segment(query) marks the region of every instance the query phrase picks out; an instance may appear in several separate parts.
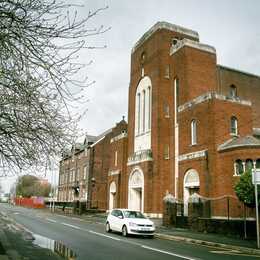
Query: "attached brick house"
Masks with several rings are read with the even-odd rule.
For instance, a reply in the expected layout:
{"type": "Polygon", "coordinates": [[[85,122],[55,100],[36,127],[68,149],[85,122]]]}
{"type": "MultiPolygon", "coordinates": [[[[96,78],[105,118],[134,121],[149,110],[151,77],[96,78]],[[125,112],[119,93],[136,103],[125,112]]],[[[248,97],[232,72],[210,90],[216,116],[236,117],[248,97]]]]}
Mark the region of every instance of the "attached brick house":
{"type": "Polygon", "coordinates": [[[90,147],[93,155],[93,167],[91,171],[92,192],[91,195],[91,204],[90,208],[96,208],[102,210],[106,210],[110,208],[118,207],[124,204],[119,201],[123,199],[123,193],[120,189],[120,185],[125,181],[123,180],[125,169],[126,154],[127,134],[127,122],[123,119],[113,128],[108,131],[90,147]]]}
{"type": "Polygon", "coordinates": [[[115,127],[106,131],[98,136],[93,136],[87,135],[83,143],[76,143],[73,148],[69,151],[64,152],[62,160],[60,162],[58,196],[58,202],[67,203],[78,201],[86,203],[86,209],[92,209],[107,210],[109,203],[108,196],[114,196],[114,203],[111,207],[121,204],[125,204],[123,195],[120,196],[121,191],[113,188],[111,182],[116,182],[116,187],[120,187],[119,183],[123,182],[121,175],[125,172],[126,164],[127,132],[127,123],[123,118],[115,127]]]}
{"type": "Polygon", "coordinates": [[[92,164],[92,157],[90,147],[91,143],[92,144],[96,141],[97,137],[93,136],[87,135],[83,143],[79,143],[75,144],[70,151],[65,151],[62,156],[62,160],[60,162],[59,174],[58,191],[58,201],[63,202],[73,202],[76,198],[81,201],[86,201],[90,195],[90,181],[89,183],[90,168],[92,164]],[[78,193],[75,197],[76,190],[74,189],[78,189],[78,193]]]}
{"type": "MultiPolygon", "coordinates": [[[[128,125],[124,124],[124,129],[116,130],[116,128],[103,139],[92,146],[95,151],[93,155],[94,169],[93,173],[96,183],[94,189],[100,183],[101,190],[92,191],[92,202],[97,196],[102,196],[102,209],[110,209],[114,207],[127,207],[140,210],[150,216],[161,217],[163,208],[163,198],[168,193],[174,194],[175,198],[184,202],[184,214],[188,215],[187,206],[189,196],[195,192],[205,198],[216,198],[228,195],[235,197],[234,186],[240,175],[247,169],[255,167],[260,168],[260,77],[252,74],[225,67],[217,64],[216,51],[214,47],[200,43],[198,33],[189,29],[164,22],[158,22],[149,30],[145,33],[132,49],[129,93],[128,116],[128,125]],[[105,165],[100,171],[101,164],[105,165]]],[[[220,217],[224,214],[220,206],[211,207],[210,215],[214,217],[220,217]]],[[[231,214],[236,217],[237,213],[235,209],[231,214]]]]}

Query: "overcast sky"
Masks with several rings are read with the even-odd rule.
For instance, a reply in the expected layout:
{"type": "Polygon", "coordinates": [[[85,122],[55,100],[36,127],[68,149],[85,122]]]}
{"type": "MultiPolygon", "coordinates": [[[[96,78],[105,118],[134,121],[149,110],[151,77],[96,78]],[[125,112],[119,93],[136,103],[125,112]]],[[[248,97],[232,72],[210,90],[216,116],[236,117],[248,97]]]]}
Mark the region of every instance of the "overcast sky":
{"type": "MultiPolygon", "coordinates": [[[[128,92],[130,69],[130,57],[131,49],[137,40],[152,26],[158,21],[165,21],[197,31],[200,37],[200,42],[214,46],[217,52],[217,63],[244,71],[260,75],[260,0],[202,0],[198,1],[194,0],[117,0],[70,0],[84,5],[79,14],[83,16],[90,10],[106,6],[110,7],[98,15],[91,21],[90,26],[104,25],[111,28],[107,33],[90,39],[90,45],[102,46],[107,45],[106,49],[89,50],[82,53],[80,60],[86,63],[93,59],[93,64],[77,76],[82,79],[86,74],[90,80],[96,80],[95,84],[88,88],[86,94],[89,100],[84,106],[88,108],[87,114],[80,123],[81,128],[89,134],[97,135],[105,130],[114,126],[116,122],[120,121],[123,115],[127,116],[128,102],[128,92]]],[[[9,179],[6,183],[10,183],[9,179]]]]}
{"type": "Polygon", "coordinates": [[[220,0],[216,1],[210,0],[184,0],[180,1],[170,0],[133,0],[129,1],[123,0],[101,0],[83,1],[81,3],[86,2],[86,10],[108,5],[109,9],[97,16],[94,20],[99,24],[103,24],[106,26],[111,26],[111,30],[104,35],[98,36],[97,40],[98,44],[106,44],[107,48],[102,50],[90,51],[84,56],[85,60],[93,58],[94,62],[88,70],[88,75],[91,79],[96,80],[96,84],[89,89],[87,94],[90,101],[86,105],[88,108],[88,112],[80,125],[90,134],[99,134],[103,131],[115,125],[115,123],[121,119],[123,115],[127,116],[129,76],[130,74],[130,57],[131,49],[137,40],[152,26],[158,21],[165,21],[186,27],[195,30],[199,33],[201,42],[214,46],[217,51],[217,62],[220,64],[256,74],[260,74],[260,1],[256,0],[251,0],[247,1],[241,0],[220,0]]]}

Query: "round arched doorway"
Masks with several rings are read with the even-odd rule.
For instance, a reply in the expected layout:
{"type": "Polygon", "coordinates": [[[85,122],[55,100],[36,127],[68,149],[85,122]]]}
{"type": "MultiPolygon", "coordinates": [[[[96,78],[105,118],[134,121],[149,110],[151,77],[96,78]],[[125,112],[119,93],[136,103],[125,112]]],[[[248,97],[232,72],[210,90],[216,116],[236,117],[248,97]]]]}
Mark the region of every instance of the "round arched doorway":
{"type": "Polygon", "coordinates": [[[196,192],[197,193],[198,193],[200,185],[199,176],[198,172],[194,169],[191,169],[187,171],[184,177],[183,185],[184,187],[183,195],[184,209],[184,216],[187,216],[188,214],[188,201],[190,196],[196,192]]]}
{"type": "Polygon", "coordinates": [[[133,210],[137,210],[143,212],[143,208],[144,186],[144,178],[143,173],[140,168],[135,168],[130,175],[129,179],[128,192],[128,208],[133,210]]]}
{"type": "Polygon", "coordinates": [[[109,190],[109,210],[111,210],[116,207],[116,185],[114,181],[112,182],[111,182],[109,190]]]}

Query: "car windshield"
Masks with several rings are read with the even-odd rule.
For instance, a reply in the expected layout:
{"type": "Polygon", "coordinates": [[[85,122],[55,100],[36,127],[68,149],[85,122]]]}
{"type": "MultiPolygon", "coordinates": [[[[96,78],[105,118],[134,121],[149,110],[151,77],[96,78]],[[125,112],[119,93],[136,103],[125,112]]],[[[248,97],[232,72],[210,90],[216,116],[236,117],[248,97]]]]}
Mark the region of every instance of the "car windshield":
{"type": "Polygon", "coordinates": [[[142,219],[146,218],[141,212],[135,211],[124,211],[124,214],[126,218],[144,218],[142,219]]]}

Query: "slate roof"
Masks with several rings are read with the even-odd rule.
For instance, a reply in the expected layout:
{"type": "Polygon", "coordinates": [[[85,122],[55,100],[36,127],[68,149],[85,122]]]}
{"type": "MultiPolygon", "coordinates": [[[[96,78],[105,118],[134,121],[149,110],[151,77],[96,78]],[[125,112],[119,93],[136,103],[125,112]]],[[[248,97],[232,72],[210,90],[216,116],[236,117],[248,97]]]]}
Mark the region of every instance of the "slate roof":
{"type": "Polygon", "coordinates": [[[97,141],[98,140],[98,136],[88,135],[86,135],[84,140],[84,144],[93,143],[97,141]]]}
{"type": "Polygon", "coordinates": [[[235,148],[250,147],[259,147],[260,149],[260,140],[253,136],[249,135],[248,135],[244,137],[235,137],[231,139],[230,139],[222,144],[218,146],[218,151],[222,151],[235,148]]]}

